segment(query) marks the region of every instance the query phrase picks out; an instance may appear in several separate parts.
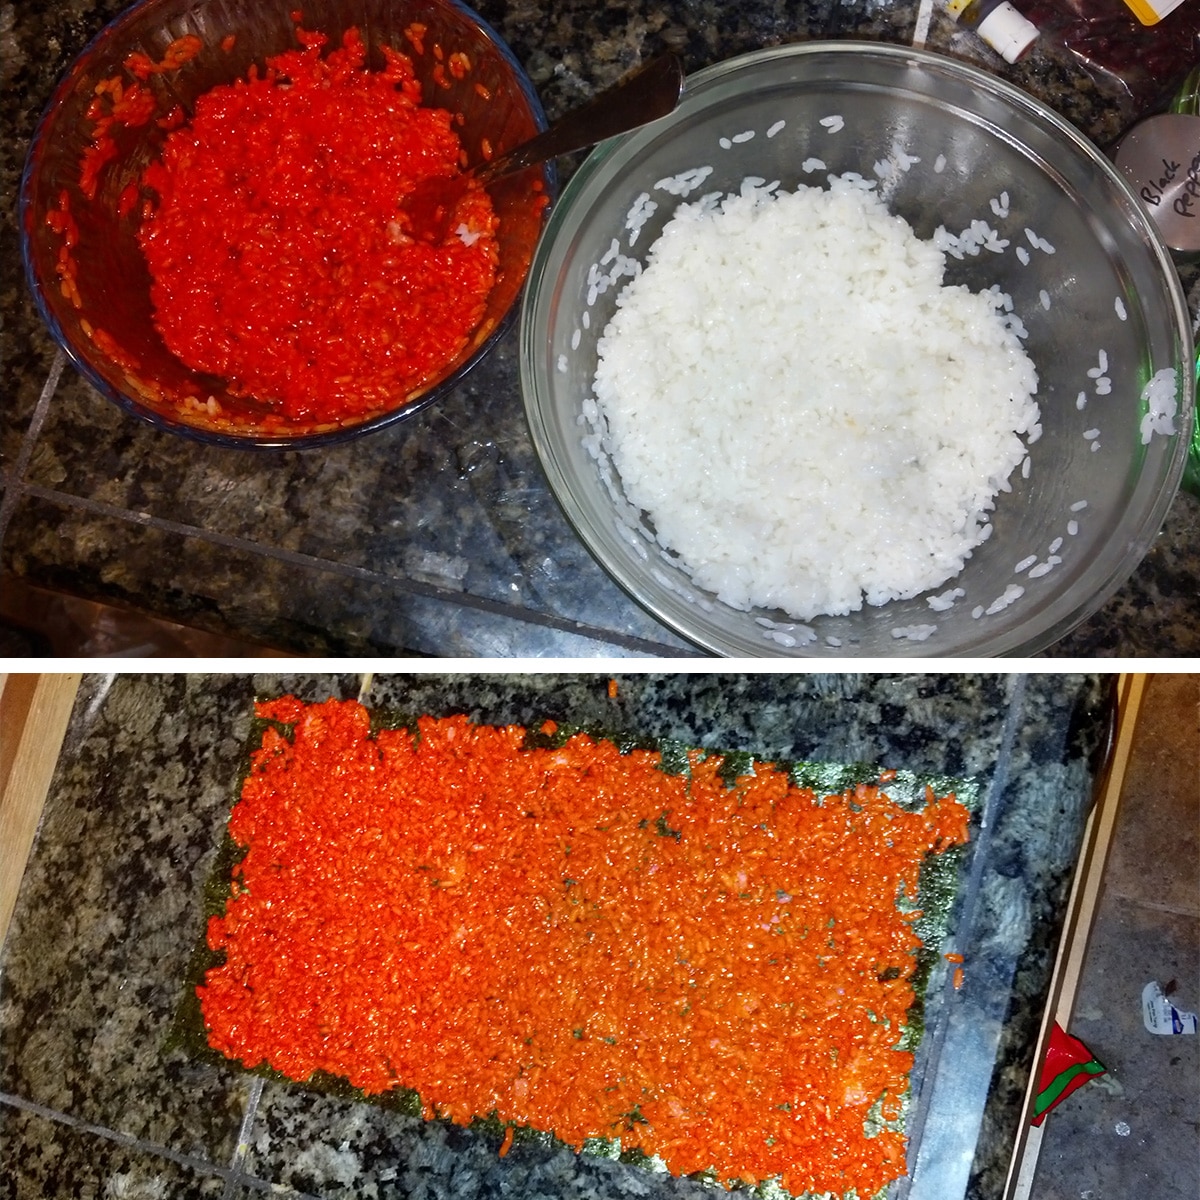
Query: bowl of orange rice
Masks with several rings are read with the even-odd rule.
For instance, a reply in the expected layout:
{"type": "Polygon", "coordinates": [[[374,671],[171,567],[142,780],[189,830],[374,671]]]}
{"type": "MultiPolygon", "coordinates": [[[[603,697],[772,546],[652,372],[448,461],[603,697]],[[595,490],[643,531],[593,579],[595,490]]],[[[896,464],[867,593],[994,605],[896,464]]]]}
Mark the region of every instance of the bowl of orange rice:
{"type": "Polygon", "coordinates": [[[253,3],[219,0],[142,0],[104,28],[60,80],[32,140],[21,183],[19,217],[26,276],[40,314],[74,365],[95,389],[127,412],[160,428],[218,444],[251,447],[304,447],[328,444],[391,425],[438,401],[487,355],[512,320],[554,185],[553,169],[531,168],[483,188],[468,187],[444,233],[415,228],[404,208],[405,196],[428,175],[453,175],[487,160],[546,127],[544,113],[529,77],[496,32],[458,0],[253,3]]]}

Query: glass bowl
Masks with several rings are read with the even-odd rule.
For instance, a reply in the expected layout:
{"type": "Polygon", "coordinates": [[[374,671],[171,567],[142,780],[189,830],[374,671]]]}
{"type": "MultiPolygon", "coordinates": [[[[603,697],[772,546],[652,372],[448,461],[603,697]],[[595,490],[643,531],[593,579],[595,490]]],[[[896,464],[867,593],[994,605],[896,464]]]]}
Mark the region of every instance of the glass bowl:
{"type": "Polygon", "coordinates": [[[1190,325],[1182,288],[1168,254],[1135,194],[1090,142],[1033,98],[979,70],[929,52],[856,42],[809,42],[748,54],[689,76],[681,106],[667,118],[597,147],[565,188],[535,255],[521,314],[521,382],[532,439],[553,491],[578,534],[616,581],[658,619],[708,651],[735,656],[985,656],[1039,652],[1097,609],[1134,569],[1160,526],[1183,472],[1194,412],[1190,325]],[[616,253],[644,264],[647,251],[679,200],[661,184],[701,167],[713,168],[697,193],[737,191],[746,176],[779,182],[785,190],[851,171],[874,181],[892,209],[928,240],[939,226],[956,234],[985,218],[1009,244],[1002,251],[948,258],[944,281],[980,290],[999,283],[1028,331],[1024,344],[1038,371],[1042,434],[1029,447],[1028,477],[1016,470],[992,513],[993,530],[956,577],[925,594],[850,613],[801,621],[776,610],[731,608],[697,586],[654,536],[652,522],[629,502],[604,449],[593,394],[598,339],[612,317],[622,282],[608,286],[616,253]],[[1174,432],[1142,437],[1147,381],[1164,370],[1175,391],[1174,432]],[[647,220],[643,194],[658,206],[647,220]]]}
{"type": "MultiPolygon", "coordinates": [[[[360,30],[372,70],[383,66],[382,45],[408,54],[422,88],[422,102],[462,115],[455,126],[469,162],[479,162],[487,144],[497,154],[545,128],[546,120],[533,86],[507,46],[472,10],[454,0],[221,0],[141,0],[102,30],[61,79],[34,133],[20,184],[19,218],[26,275],[41,315],[73,363],[95,388],[128,412],[161,428],[224,445],[259,447],[315,446],[335,442],[392,424],[439,400],[489,351],[511,320],[546,215],[530,199],[538,168],[502,179],[489,188],[498,217],[499,272],[483,318],[468,345],[437,379],[411,394],[398,395],[376,410],[343,422],[286,421],[253,399],[231,395],[223,380],[189,370],[166,348],[153,325],[149,274],[136,239],[138,212],[125,212],[121,196],[156,156],[167,132],[157,123],[178,105],[189,115],[197,97],[216,85],[241,79],[268,57],[298,47],[293,11],[304,29],[329,35],[328,52],[351,27],[360,30]],[[172,44],[182,37],[200,38],[200,53],[173,69],[152,74],[147,81],[155,109],[144,123],[114,126],[115,158],[102,166],[94,200],[80,188],[81,160],[96,135],[89,108],[97,99],[97,85],[116,78],[127,88],[136,78],[126,62],[135,51],[160,64],[172,44]],[[79,231],[73,254],[78,303],[64,293],[58,268],[65,237],[52,223],[64,195],[79,231]],[[446,70],[451,55],[466,54],[467,70],[446,70]],[[186,392],[205,399],[199,404],[170,400],[186,392]],[[424,37],[405,36],[414,25],[424,27],[424,37]],[[217,416],[210,412],[209,395],[220,405],[217,416]]],[[[546,196],[553,192],[554,176],[549,168],[541,173],[546,196]]]]}

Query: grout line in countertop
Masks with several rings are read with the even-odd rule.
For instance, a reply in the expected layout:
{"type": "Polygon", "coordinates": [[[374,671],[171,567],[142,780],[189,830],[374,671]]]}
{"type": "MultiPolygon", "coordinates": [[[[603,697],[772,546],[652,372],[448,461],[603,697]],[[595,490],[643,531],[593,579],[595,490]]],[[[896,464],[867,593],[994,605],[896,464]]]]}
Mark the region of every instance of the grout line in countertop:
{"type": "Polygon", "coordinates": [[[33,454],[33,450],[49,410],[50,399],[56,390],[66,359],[65,352],[59,347],[52,362],[51,367],[36,404],[13,467],[10,481],[0,501],[0,545],[2,543],[13,514],[25,491],[23,481],[33,454]]]}
{"type": "Polygon", "coordinates": [[[272,1194],[286,1196],[294,1200],[321,1200],[321,1198],[291,1189],[234,1169],[222,1167],[205,1159],[191,1155],[102,1126],[91,1123],[16,1095],[0,1092],[0,1107],[7,1106],[145,1154],[163,1158],[202,1175],[214,1176],[226,1180],[226,1194],[230,1194],[230,1187],[234,1185],[272,1194]]]}
{"type": "Polygon", "coordinates": [[[1106,882],[1106,890],[1112,897],[1123,905],[1139,908],[1151,913],[1172,917],[1178,917],[1194,921],[1198,915],[1195,904],[1189,905],[1174,904],[1151,900],[1147,898],[1126,893],[1106,882]]]}
{"type": "Polygon", "coordinates": [[[240,1176],[249,1150],[249,1138],[256,1119],[265,1081],[260,1077],[254,1077],[251,1082],[245,1110],[239,1131],[237,1144],[230,1162],[230,1174],[226,1179],[222,1200],[233,1200],[236,1193],[237,1181],[235,1175],[240,1176]]]}

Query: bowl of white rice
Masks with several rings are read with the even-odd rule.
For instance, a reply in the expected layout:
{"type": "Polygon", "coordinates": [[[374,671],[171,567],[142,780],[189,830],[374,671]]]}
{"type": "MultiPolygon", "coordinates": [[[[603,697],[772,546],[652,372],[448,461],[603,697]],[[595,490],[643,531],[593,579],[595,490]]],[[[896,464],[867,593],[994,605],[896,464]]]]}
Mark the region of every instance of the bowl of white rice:
{"type": "Polygon", "coordinates": [[[1183,472],[1195,412],[1191,329],[1182,288],[1167,250],[1132,190],[1093,144],[1033,98],[973,67],[925,51],[856,42],[807,42],[745,55],[689,76],[678,111],[597,148],[567,185],[534,258],[521,315],[521,379],[532,438],[553,491],[579,535],[616,581],[663,623],[712,653],[740,656],[983,656],[1039,652],[1097,609],[1133,570],[1158,530],[1183,472]]]}

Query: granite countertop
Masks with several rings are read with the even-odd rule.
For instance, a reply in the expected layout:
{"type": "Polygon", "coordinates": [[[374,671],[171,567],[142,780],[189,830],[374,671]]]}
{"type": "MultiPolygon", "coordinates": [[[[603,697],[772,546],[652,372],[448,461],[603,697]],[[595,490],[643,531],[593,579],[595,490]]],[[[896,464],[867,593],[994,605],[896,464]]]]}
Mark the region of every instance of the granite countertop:
{"type": "Polygon", "coordinates": [[[0,1191],[16,1200],[86,1196],[134,1199],[210,1196],[234,1200],[255,1195],[493,1200],[503,1196],[580,1200],[721,1195],[710,1188],[546,1146],[520,1144],[501,1159],[493,1133],[434,1122],[247,1073],[230,1063],[199,1061],[172,1038],[190,958],[204,927],[204,888],[215,861],[250,737],[254,697],[293,693],[309,700],[361,696],[368,706],[528,725],[553,717],[783,760],[864,762],[975,780],[981,796],[951,924],[967,965],[964,986],[935,975],[919,1066],[924,1124],[912,1178],[898,1186],[895,1200],[995,1200],[1003,1190],[1069,885],[1107,731],[1110,693],[1103,677],[1072,675],[771,675],[670,673],[620,676],[614,698],[606,675],[233,676],[192,674],[84,676],[0,963],[0,1191]]]}
{"type": "MultiPolygon", "coordinates": [[[[5,338],[0,424],[0,571],[42,588],[137,609],[184,625],[299,654],[612,657],[696,654],[694,649],[630,601],[596,564],[558,509],[534,457],[518,390],[516,329],[445,402],[381,434],[317,452],[248,453],[199,445],[145,427],[99,397],[66,362],[40,322],[21,275],[15,235],[15,196],[28,138],[59,74],[121,4],[121,0],[52,0],[44,6],[0,5],[0,33],[5,75],[0,176],[5,197],[0,312],[5,338]]],[[[676,48],[690,70],[781,41],[852,36],[912,44],[917,27],[918,5],[884,0],[739,0],[731,5],[689,0],[486,0],[475,7],[510,42],[554,118],[662,47],[676,48]]],[[[1053,656],[1188,655],[1200,652],[1200,503],[1181,493],[1144,562],[1104,608],[1049,651],[1053,656]]],[[[936,10],[924,41],[930,48],[975,61],[1028,88],[1101,143],[1112,139],[1123,116],[1082,79],[1027,66],[1008,67],[936,10]]],[[[1192,270],[1186,276],[1195,310],[1200,300],[1192,270]]]]}

